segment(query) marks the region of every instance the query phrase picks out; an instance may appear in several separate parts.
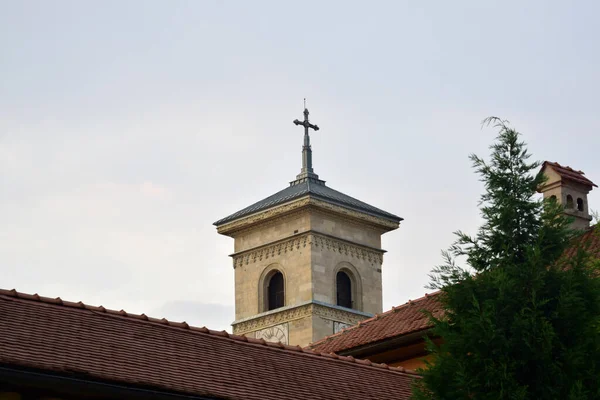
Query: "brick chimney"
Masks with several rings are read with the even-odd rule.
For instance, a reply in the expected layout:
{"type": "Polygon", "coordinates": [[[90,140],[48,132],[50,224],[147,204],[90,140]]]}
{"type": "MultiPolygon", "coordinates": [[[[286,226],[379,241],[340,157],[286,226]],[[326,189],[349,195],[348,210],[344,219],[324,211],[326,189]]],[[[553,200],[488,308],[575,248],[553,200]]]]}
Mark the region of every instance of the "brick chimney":
{"type": "Polygon", "coordinates": [[[592,217],[589,213],[587,194],[597,185],[584,176],[584,172],[575,170],[570,167],[561,165],[555,162],[546,161],[542,164],[541,171],[548,179],[538,190],[545,198],[555,198],[559,204],[563,205],[565,214],[573,218],[571,226],[573,229],[584,230],[588,228],[592,217]]]}

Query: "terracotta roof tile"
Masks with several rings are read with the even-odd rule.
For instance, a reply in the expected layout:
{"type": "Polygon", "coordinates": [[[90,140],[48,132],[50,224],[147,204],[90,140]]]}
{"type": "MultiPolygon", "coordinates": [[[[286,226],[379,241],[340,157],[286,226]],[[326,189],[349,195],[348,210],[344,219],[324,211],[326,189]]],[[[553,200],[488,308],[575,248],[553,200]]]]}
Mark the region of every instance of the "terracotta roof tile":
{"type": "Polygon", "coordinates": [[[436,316],[442,315],[443,311],[438,300],[439,291],[416,300],[412,300],[402,305],[363,321],[342,331],[311,344],[308,347],[321,352],[338,352],[392,338],[425,330],[431,327],[428,316],[422,310],[430,311],[436,316]]]}
{"type": "Polygon", "coordinates": [[[565,251],[564,256],[567,257],[574,257],[578,250],[580,245],[591,257],[600,258],[600,224],[596,224],[574,239],[573,245],[565,251]]]}
{"type": "Polygon", "coordinates": [[[90,379],[136,386],[151,387],[172,392],[232,399],[278,399],[282,398],[341,399],[410,399],[411,383],[416,376],[410,371],[332,354],[325,354],[312,350],[254,339],[192,326],[184,322],[180,323],[139,315],[76,303],[0,289],[0,364],[5,366],[26,367],[62,374],[85,373],[90,379]]]}
{"type": "Polygon", "coordinates": [[[568,166],[563,166],[556,162],[545,161],[542,165],[541,171],[543,171],[545,167],[550,166],[564,179],[571,180],[585,185],[598,187],[597,185],[590,180],[584,176],[584,172],[575,170],[568,166]]]}

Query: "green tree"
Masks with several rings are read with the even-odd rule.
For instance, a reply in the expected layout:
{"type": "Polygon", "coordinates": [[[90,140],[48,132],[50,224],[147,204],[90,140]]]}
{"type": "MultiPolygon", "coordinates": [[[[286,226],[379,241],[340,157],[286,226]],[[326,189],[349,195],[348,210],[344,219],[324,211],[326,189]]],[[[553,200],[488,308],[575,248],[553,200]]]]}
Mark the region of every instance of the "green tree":
{"type": "Polygon", "coordinates": [[[446,311],[444,316],[438,319],[431,317],[434,324],[433,333],[443,339],[441,346],[429,341],[428,346],[433,358],[421,372],[423,377],[414,386],[415,399],[600,399],[600,282],[597,271],[597,260],[590,259],[583,247],[572,258],[560,257],[566,248],[573,245],[574,232],[570,231],[561,207],[553,200],[535,200],[536,190],[545,178],[539,174],[533,174],[540,164],[529,160],[530,156],[518,133],[505,122],[496,118],[490,118],[483,122],[499,128],[499,134],[491,149],[490,161],[471,155],[474,167],[486,186],[479,208],[484,222],[474,237],[458,231],[456,242],[443,254],[445,263],[433,270],[431,287],[441,290],[441,301],[446,311]],[[459,266],[460,262],[466,263],[466,267],[459,266]]]}

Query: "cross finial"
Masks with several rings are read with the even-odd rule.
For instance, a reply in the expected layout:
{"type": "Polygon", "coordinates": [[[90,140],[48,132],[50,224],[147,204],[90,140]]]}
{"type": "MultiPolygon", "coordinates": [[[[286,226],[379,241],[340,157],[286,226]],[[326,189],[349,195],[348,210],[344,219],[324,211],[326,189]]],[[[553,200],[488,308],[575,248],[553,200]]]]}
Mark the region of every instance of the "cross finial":
{"type": "Polygon", "coordinates": [[[302,125],[304,128],[304,143],[302,153],[302,167],[300,175],[298,175],[297,179],[308,177],[319,178],[313,171],[312,164],[312,152],[310,144],[309,129],[313,129],[314,131],[318,131],[319,127],[310,123],[309,120],[309,112],[306,106],[306,99],[304,99],[304,104],[305,106],[303,114],[304,114],[304,120],[300,121],[297,119],[292,122],[297,125],[302,125]]]}

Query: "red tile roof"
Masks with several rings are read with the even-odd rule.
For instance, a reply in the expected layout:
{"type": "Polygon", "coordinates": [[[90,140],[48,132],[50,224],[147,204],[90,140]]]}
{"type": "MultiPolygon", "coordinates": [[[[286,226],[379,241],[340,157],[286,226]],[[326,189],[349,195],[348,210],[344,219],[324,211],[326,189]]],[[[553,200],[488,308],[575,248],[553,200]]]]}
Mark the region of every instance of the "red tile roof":
{"type": "Polygon", "coordinates": [[[411,301],[403,305],[395,307],[388,311],[366,320],[333,335],[327,337],[308,346],[310,348],[320,352],[338,352],[381,341],[426,330],[432,326],[427,315],[423,313],[423,309],[438,317],[443,314],[443,309],[438,300],[439,291],[411,301]]]}
{"type": "Polygon", "coordinates": [[[63,375],[85,374],[89,379],[141,387],[149,387],[176,393],[232,399],[279,399],[284,398],[309,399],[409,399],[414,373],[365,360],[320,353],[307,349],[233,335],[160,319],[76,303],[0,289],[0,365],[31,368],[63,375]]]}
{"type": "Polygon", "coordinates": [[[598,187],[590,180],[584,176],[584,172],[575,170],[568,166],[563,166],[556,162],[545,161],[542,165],[541,172],[548,166],[552,167],[563,179],[570,180],[586,185],[598,187]]]}
{"type": "Polygon", "coordinates": [[[600,224],[595,224],[586,231],[579,236],[574,239],[573,246],[570,247],[565,251],[564,256],[569,258],[574,257],[577,253],[579,246],[580,246],[592,257],[600,259],[600,224]]]}
{"type": "MultiPolygon", "coordinates": [[[[443,314],[442,306],[436,296],[441,292],[436,292],[419,299],[411,301],[405,304],[366,320],[335,334],[313,343],[307,347],[322,352],[333,352],[337,353],[382,341],[426,330],[432,327],[427,316],[421,310],[427,310],[437,317],[443,314]]],[[[597,224],[575,239],[572,246],[565,251],[565,257],[573,257],[576,253],[579,244],[583,245],[590,255],[600,259],[600,224],[597,224]]]]}

